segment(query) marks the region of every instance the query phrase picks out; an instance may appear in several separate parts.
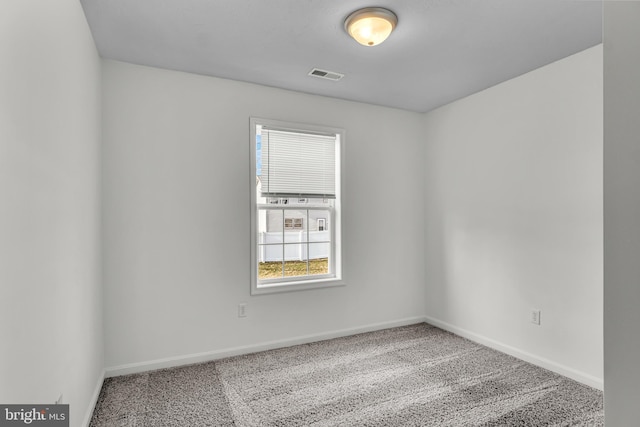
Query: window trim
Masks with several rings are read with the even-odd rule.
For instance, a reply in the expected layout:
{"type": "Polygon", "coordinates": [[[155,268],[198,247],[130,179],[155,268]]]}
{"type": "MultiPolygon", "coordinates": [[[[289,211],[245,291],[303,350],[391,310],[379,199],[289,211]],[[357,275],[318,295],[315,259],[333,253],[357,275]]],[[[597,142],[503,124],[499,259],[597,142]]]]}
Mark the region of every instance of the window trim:
{"type": "Polygon", "coordinates": [[[251,117],[249,145],[250,151],[250,272],[250,294],[255,295],[325,288],[345,285],[343,265],[344,241],[342,237],[342,215],[344,195],[344,174],[345,130],[338,128],[281,121],[256,117],[251,117]],[[257,223],[259,206],[257,202],[256,179],[256,125],[269,126],[300,132],[332,134],[337,135],[336,146],[336,199],[333,214],[331,231],[334,258],[333,263],[334,272],[330,277],[322,276],[314,276],[304,280],[285,278],[280,281],[270,281],[259,285],[257,256],[258,240],[257,223]]]}

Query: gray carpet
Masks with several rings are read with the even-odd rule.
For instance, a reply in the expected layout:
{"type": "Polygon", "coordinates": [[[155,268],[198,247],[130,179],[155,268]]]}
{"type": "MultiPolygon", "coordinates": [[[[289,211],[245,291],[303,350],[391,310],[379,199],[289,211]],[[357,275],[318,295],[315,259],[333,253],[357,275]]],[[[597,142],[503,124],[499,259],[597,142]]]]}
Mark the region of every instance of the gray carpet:
{"type": "Polygon", "coordinates": [[[285,426],[598,426],[604,426],[603,397],[599,391],[509,356],[487,348],[426,324],[419,324],[236,357],[207,363],[105,380],[91,423],[91,427],[114,426],[236,426],[240,427],[285,426]]]}

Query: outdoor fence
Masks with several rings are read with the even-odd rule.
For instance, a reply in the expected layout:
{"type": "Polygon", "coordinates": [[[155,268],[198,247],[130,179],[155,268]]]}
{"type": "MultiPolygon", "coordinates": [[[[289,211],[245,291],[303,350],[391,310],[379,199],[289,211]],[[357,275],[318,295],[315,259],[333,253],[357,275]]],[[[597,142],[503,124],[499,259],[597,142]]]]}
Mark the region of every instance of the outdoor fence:
{"type": "Polygon", "coordinates": [[[325,258],[329,258],[331,248],[329,231],[281,231],[277,232],[262,232],[258,233],[258,262],[276,262],[289,261],[302,261],[325,258]]]}

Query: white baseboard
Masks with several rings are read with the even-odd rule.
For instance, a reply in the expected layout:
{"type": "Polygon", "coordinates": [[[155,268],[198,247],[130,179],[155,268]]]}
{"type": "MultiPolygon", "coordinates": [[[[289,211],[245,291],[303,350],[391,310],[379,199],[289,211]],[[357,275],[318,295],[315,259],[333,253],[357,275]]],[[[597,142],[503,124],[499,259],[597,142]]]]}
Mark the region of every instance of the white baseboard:
{"type": "Polygon", "coordinates": [[[491,348],[502,352],[538,366],[549,370],[599,390],[603,390],[603,379],[596,377],[532,354],[464,329],[455,326],[431,317],[425,315],[425,322],[437,327],[491,348]]]}
{"type": "Polygon", "coordinates": [[[105,369],[105,377],[112,377],[132,374],[167,368],[211,361],[228,357],[303,344],[362,333],[425,322],[427,317],[419,316],[399,320],[366,325],[359,327],[320,333],[273,341],[238,347],[173,357],[109,367],[105,369]]]}
{"type": "MultiPolygon", "coordinates": [[[[105,368],[105,378],[138,373],[216,360],[228,357],[303,344],[368,332],[418,323],[425,322],[465,338],[567,377],[597,389],[603,390],[603,380],[599,378],[518,349],[481,335],[428,316],[420,316],[398,320],[366,325],[359,327],[314,334],[238,347],[160,359],[105,368]]],[[[102,382],[101,380],[95,392],[94,400],[96,401],[102,382]]],[[[91,412],[88,416],[90,421],[91,412]]]]}
{"type": "Polygon", "coordinates": [[[98,377],[97,382],[87,409],[85,415],[82,425],[84,427],[89,427],[93,413],[94,409],[96,406],[99,396],[100,392],[102,388],[105,377],[105,370],[102,370],[101,374],[98,377]]]}

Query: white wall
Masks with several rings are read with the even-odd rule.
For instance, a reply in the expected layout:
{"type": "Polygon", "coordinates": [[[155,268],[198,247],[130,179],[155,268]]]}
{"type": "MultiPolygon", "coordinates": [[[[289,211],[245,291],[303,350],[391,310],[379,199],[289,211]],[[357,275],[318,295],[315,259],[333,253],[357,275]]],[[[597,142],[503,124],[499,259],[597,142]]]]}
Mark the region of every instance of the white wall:
{"type": "Polygon", "coordinates": [[[607,427],[623,427],[637,425],[640,418],[640,337],[637,332],[640,325],[640,90],[640,3],[623,1],[604,1],[604,84],[605,90],[604,119],[604,230],[605,234],[604,247],[604,319],[605,341],[604,369],[605,381],[605,407],[607,427]]]}
{"type": "Polygon", "coordinates": [[[99,260],[99,199],[98,190],[99,168],[98,149],[100,138],[100,61],[78,0],[1,0],[0,7],[0,335],[0,403],[54,403],[63,392],[63,403],[70,404],[71,426],[80,426],[92,409],[93,399],[103,373],[102,312],[99,260]]]}
{"type": "Polygon", "coordinates": [[[429,113],[424,124],[426,145],[426,249],[427,315],[436,324],[502,349],[595,386],[602,387],[603,368],[602,157],[602,91],[602,46],[597,46],[429,113]],[[542,311],[540,327],[530,323],[530,311],[533,307],[542,311]]]}
{"type": "Polygon", "coordinates": [[[113,374],[204,359],[231,349],[290,339],[422,319],[425,298],[423,259],[424,250],[421,116],[417,114],[214,78],[106,61],[103,65],[104,150],[103,155],[106,367],[113,374]],[[249,120],[250,116],[346,128],[345,192],[343,212],[346,287],[250,297],[249,174],[249,120]],[[237,304],[247,302],[248,318],[237,318],[237,304]]]}

